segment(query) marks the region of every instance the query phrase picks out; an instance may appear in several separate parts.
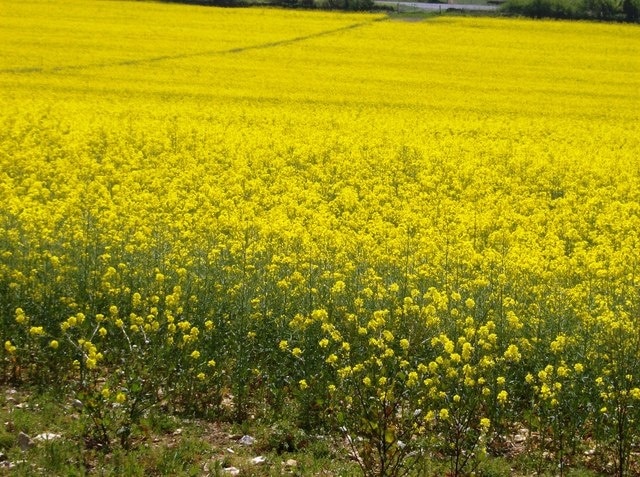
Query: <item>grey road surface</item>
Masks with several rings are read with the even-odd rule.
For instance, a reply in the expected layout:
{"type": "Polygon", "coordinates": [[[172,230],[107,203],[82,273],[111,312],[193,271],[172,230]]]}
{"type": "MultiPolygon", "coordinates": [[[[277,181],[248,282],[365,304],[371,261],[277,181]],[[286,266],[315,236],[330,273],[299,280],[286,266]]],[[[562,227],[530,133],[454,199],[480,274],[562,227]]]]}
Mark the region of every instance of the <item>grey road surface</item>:
{"type": "Polygon", "coordinates": [[[445,11],[449,9],[482,11],[496,11],[499,7],[496,5],[485,5],[463,4],[452,4],[430,3],[383,0],[374,0],[374,3],[378,5],[385,5],[392,6],[404,9],[434,11],[445,11]]]}

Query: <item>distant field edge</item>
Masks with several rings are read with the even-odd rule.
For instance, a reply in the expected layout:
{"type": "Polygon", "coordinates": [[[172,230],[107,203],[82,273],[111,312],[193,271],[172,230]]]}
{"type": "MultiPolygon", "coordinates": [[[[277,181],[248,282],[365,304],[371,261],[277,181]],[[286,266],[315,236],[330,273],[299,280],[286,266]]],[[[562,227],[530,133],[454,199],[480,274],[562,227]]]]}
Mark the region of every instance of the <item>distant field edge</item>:
{"type": "Polygon", "coordinates": [[[414,2],[386,0],[154,0],[163,3],[171,3],[202,6],[235,7],[271,6],[289,8],[359,11],[392,10],[401,13],[409,13],[470,14],[527,17],[539,19],[590,20],[594,21],[640,23],[640,0],[482,0],[467,0],[442,2],[434,1],[427,2],[419,0],[414,2]]]}

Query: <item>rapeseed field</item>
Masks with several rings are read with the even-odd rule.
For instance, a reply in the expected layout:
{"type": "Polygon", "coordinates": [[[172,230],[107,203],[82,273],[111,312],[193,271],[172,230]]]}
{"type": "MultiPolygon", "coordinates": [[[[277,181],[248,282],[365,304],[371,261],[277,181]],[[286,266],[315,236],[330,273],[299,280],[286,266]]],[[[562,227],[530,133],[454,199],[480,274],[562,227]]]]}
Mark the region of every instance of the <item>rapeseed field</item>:
{"type": "Polygon", "coordinates": [[[453,476],[473,471],[489,455],[503,455],[518,442],[560,472],[588,454],[601,472],[626,476],[636,472],[640,425],[640,29],[629,25],[443,16],[410,23],[380,14],[353,14],[249,8],[226,9],[139,2],[68,0],[2,0],[0,11],[0,335],[1,380],[44,385],[56,383],[84,403],[84,414],[107,446],[118,436],[123,446],[145,410],[159,403],[172,409],[245,419],[263,409],[294,413],[302,427],[344,434],[366,475],[392,475],[406,463],[428,457],[447,461],[453,476]]]}

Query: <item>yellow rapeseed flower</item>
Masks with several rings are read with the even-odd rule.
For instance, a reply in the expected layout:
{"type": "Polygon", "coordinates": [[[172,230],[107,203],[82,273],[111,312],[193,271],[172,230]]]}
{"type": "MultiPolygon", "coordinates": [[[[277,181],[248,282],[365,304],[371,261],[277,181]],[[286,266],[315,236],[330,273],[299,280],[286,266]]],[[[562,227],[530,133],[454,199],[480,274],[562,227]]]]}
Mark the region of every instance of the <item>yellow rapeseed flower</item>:
{"type": "Polygon", "coordinates": [[[15,352],[17,348],[14,346],[10,340],[6,340],[4,344],[4,349],[10,354],[16,353],[15,352]]]}
{"type": "Polygon", "coordinates": [[[498,393],[497,398],[498,402],[502,404],[506,403],[508,399],[508,394],[506,390],[503,390],[498,393]]]}

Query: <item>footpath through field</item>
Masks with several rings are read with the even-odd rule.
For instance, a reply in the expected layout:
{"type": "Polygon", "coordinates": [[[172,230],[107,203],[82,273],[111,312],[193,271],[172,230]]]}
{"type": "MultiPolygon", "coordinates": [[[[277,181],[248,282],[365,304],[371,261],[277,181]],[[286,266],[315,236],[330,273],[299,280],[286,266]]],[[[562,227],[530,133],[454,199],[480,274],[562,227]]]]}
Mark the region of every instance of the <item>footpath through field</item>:
{"type": "Polygon", "coordinates": [[[419,10],[444,12],[448,10],[486,11],[497,11],[498,7],[497,5],[486,5],[464,4],[453,4],[431,3],[382,0],[374,0],[375,4],[380,5],[397,6],[397,8],[419,10]]]}

